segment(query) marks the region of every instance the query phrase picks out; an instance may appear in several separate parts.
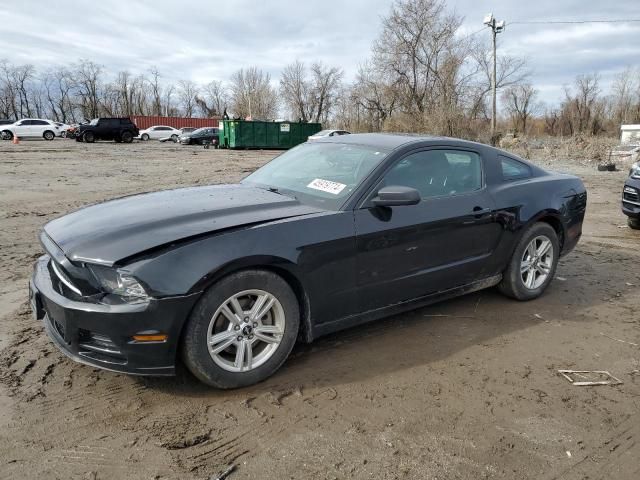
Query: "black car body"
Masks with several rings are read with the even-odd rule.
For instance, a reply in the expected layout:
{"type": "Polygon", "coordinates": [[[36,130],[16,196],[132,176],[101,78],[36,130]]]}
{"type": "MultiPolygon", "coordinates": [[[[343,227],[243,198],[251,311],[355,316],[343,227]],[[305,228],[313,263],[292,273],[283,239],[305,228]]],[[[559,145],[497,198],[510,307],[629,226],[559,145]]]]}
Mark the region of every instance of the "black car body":
{"type": "Polygon", "coordinates": [[[348,148],[360,146],[381,159],[339,202],[329,193],[318,196],[292,194],[254,183],[251,176],[241,184],[195,187],[130,196],[83,209],[47,223],[40,238],[47,254],[38,260],[31,284],[32,306],[57,346],[72,358],[102,368],[137,374],[173,374],[178,350],[185,325],[204,293],[214,291],[225,277],[247,269],[263,269],[284,279],[296,296],[300,312],[300,339],[309,342],[320,336],[398,312],[497,284],[501,279],[517,245],[529,227],[541,223],[557,235],[560,256],[572,250],[579,239],[586,206],[586,190],[577,177],[548,172],[524,160],[488,146],[460,140],[375,134],[341,136],[296,147],[297,155],[303,155],[306,148],[348,148]],[[479,187],[465,193],[435,196],[401,206],[408,187],[390,192],[391,202],[384,205],[379,201],[381,180],[391,171],[403,172],[407,158],[424,153],[449,153],[456,170],[466,158],[479,159],[476,179],[461,176],[462,183],[477,183],[479,187]],[[106,295],[91,271],[106,272],[116,268],[137,280],[148,295],[144,302],[129,303],[113,295],[106,295]],[[142,343],[135,340],[137,335],[166,334],[164,341],[142,343]]]}
{"type": "Polygon", "coordinates": [[[622,195],[622,211],[628,218],[628,223],[631,228],[636,229],[640,229],[640,163],[633,163],[629,172],[629,176],[625,182],[622,195]]]}
{"type": "Polygon", "coordinates": [[[97,140],[106,140],[118,142],[131,143],[135,137],[139,136],[139,130],[135,124],[128,118],[97,118],[88,123],[79,125],[72,133],[77,141],[83,141],[88,143],[92,143],[97,140]]]}
{"type": "Polygon", "coordinates": [[[193,144],[202,145],[208,143],[213,145],[217,145],[219,141],[219,132],[218,128],[208,127],[204,127],[185,133],[179,137],[179,142],[184,145],[195,145],[193,144]]]}

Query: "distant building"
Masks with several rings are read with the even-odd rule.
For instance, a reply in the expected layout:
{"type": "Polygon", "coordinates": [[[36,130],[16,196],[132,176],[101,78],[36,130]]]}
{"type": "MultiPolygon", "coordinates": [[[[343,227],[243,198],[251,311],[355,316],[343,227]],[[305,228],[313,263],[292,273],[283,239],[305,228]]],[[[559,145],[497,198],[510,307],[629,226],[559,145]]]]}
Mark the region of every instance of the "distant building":
{"type": "Polygon", "coordinates": [[[621,125],[621,144],[634,143],[640,143],[640,124],[630,124],[628,125],[621,125]]]}

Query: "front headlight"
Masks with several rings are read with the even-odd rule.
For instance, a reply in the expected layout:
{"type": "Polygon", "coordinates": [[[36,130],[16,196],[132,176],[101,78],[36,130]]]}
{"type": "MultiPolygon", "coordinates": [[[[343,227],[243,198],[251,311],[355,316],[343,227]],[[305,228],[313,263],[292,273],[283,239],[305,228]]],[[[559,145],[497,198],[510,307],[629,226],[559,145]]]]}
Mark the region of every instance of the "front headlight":
{"type": "Polygon", "coordinates": [[[629,174],[630,177],[636,179],[640,179],[640,162],[637,162],[633,164],[632,163],[631,168],[629,174]]]}
{"type": "Polygon", "coordinates": [[[97,281],[106,293],[117,295],[121,297],[127,302],[132,303],[146,301],[149,297],[144,288],[135,278],[128,273],[119,269],[95,265],[87,265],[97,281]]]}

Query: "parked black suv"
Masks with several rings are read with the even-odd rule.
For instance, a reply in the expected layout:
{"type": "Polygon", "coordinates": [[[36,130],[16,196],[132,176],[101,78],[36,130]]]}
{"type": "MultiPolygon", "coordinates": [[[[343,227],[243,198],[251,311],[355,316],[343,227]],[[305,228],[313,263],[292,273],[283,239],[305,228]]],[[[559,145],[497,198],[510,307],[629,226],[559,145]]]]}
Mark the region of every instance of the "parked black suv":
{"type": "Polygon", "coordinates": [[[113,140],[116,142],[132,143],[134,137],[139,136],[139,130],[135,124],[128,118],[97,118],[86,124],[80,125],[75,132],[75,137],[77,141],[83,141],[88,143],[92,143],[97,140],[113,140]]]}
{"type": "Polygon", "coordinates": [[[637,162],[632,165],[627,179],[623,187],[622,204],[622,211],[628,218],[628,224],[630,228],[636,229],[640,229],[640,162],[637,162]]]}

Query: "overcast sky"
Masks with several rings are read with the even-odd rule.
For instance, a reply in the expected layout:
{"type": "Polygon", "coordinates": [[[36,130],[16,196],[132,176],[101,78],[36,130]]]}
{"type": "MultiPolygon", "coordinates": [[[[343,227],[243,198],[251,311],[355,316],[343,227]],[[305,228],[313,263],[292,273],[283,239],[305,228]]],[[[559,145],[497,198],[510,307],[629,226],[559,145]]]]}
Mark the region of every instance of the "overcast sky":
{"type": "MultiPolygon", "coordinates": [[[[30,63],[40,67],[73,62],[80,58],[92,60],[114,71],[124,69],[143,73],[155,64],[166,79],[174,80],[183,78],[205,83],[213,79],[226,80],[237,68],[255,65],[269,72],[276,81],[282,67],[293,60],[319,60],[344,68],[348,80],[352,78],[359,64],[369,56],[371,44],[380,31],[380,18],[390,10],[391,0],[235,0],[224,2],[213,1],[117,0],[46,2],[38,0],[4,1],[0,3],[0,57],[14,63],[30,63]]],[[[520,0],[450,0],[447,6],[464,17],[463,32],[471,33],[481,29],[483,15],[490,11],[507,22],[507,31],[499,36],[499,52],[525,56],[533,73],[532,80],[546,102],[555,102],[561,98],[563,85],[570,83],[578,73],[600,72],[605,89],[615,73],[630,65],[640,66],[640,23],[565,25],[509,25],[509,22],[530,21],[640,18],[640,0],[538,0],[525,2],[520,0]]],[[[488,29],[476,35],[490,35],[488,29]]]]}

